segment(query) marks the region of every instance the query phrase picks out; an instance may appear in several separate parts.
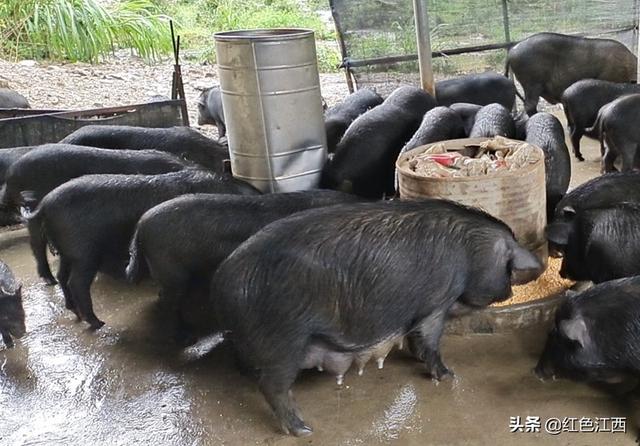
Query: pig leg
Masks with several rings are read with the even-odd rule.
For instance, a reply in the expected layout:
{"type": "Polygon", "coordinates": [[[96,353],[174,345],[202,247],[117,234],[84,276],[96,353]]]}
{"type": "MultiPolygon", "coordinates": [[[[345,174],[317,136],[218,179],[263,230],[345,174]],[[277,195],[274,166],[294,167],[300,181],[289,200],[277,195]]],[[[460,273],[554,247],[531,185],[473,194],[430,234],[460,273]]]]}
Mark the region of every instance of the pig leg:
{"type": "Polygon", "coordinates": [[[298,372],[298,366],[287,364],[276,366],[272,366],[267,369],[262,369],[260,380],[260,389],[280,422],[283,430],[287,433],[300,437],[307,436],[312,433],[312,429],[305,425],[304,421],[299,417],[297,409],[291,393],[291,388],[298,372]]]}
{"type": "MultiPolygon", "coordinates": [[[[44,280],[46,284],[51,286],[56,284],[56,281],[50,269],[47,258],[46,249],[46,242],[39,233],[30,237],[30,244],[36,260],[38,275],[44,280]]],[[[37,229],[38,232],[42,230],[37,229]]]]}
{"type": "Polygon", "coordinates": [[[221,138],[225,136],[226,134],[226,125],[222,123],[217,123],[216,126],[218,130],[218,138],[221,138]]]}
{"type": "Polygon", "coordinates": [[[608,142],[605,146],[603,141],[602,144],[604,147],[604,154],[602,158],[602,173],[606,173],[618,171],[617,170],[614,165],[616,158],[615,152],[612,149],[611,145],[608,142]]]}
{"type": "Polygon", "coordinates": [[[73,300],[83,320],[90,324],[91,329],[96,330],[102,327],[105,323],[98,319],[93,310],[90,291],[91,285],[98,271],[98,267],[88,261],[82,265],[76,265],[72,266],[70,276],[68,283],[73,300]]]}
{"type": "Polygon", "coordinates": [[[571,129],[570,136],[573,149],[575,157],[580,161],[584,161],[584,158],[581,153],[580,148],[580,141],[583,135],[583,129],[579,129],[574,126],[571,129]]]}
{"type": "Polygon", "coordinates": [[[415,332],[410,333],[410,342],[411,348],[420,360],[424,362],[428,372],[433,379],[440,380],[448,375],[453,376],[453,372],[445,366],[440,356],[439,347],[440,340],[444,327],[445,318],[447,311],[441,310],[432,313],[421,321],[415,332]]]}
{"type": "Polygon", "coordinates": [[[184,303],[187,298],[187,294],[188,280],[169,283],[163,283],[160,293],[160,302],[162,310],[173,320],[174,328],[173,332],[175,341],[180,345],[187,346],[195,343],[197,339],[193,336],[191,328],[185,320],[182,309],[184,303]]]}
{"type": "Polygon", "coordinates": [[[540,86],[529,86],[529,88],[525,88],[525,96],[524,105],[526,113],[530,116],[532,116],[537,113],[537,107],[542,90],[540,86]]]}
{"type": "Polygon", "coordinates": [[[622,149],[619,152],[622,159],[621,171],[626,172],[632,171],[634,168],[634,164],[635,156],[637,148],[636,143],[628,142],[622,146],[618,146],[619,149],[622,149]]]}
{"type": "Polygon", "coordinates": [[[12,348],[14,347],[14,343],[12,338],[8,332],[4,331],[0,331],[3,341],[7,348],[12,348]]]}
{"type": "Polygon", "coordinates": [[[63,293],[65,300],[65,307],[73,312],[76,316],[80,322],[81,318],[75,303],[74,303],[72,294],[69,289],[68,282],[71,270],[71,265],[68,260],[61,256],[58,270],[57,275],[58,282],[63,293]]]}

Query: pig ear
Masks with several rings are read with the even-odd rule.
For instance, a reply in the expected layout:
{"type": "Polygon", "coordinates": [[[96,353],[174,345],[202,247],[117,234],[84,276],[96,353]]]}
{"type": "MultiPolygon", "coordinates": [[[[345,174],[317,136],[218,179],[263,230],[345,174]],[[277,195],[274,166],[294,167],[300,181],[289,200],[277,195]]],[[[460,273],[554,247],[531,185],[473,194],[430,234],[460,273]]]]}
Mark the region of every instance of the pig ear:
{"type": "Polygon", "coordinates": [[[546,228],[546,235],[548,240],[558,245],[566,245],[568,244],[570,229],[570,223],[564,222],[560,223],[553,223],[546,228]]]}
{"type": "Polygon", "coordinates": [[[533,254],[527,250],[516,244],[512,251],[512,259],[511,263],[512,271],[530,271],[541,270],[542,266],[538,258],[533,254]]]}
{"type": "Polygon", "coordinates": [[[572,319],[567,319],[560,322],[560,330],[563,335],[567,338],[577,342],[581,345],[582,348],[585,348],[589,341],[589,337],[587,327],[585,322],[582,317],[577,316],[572,319]]]}

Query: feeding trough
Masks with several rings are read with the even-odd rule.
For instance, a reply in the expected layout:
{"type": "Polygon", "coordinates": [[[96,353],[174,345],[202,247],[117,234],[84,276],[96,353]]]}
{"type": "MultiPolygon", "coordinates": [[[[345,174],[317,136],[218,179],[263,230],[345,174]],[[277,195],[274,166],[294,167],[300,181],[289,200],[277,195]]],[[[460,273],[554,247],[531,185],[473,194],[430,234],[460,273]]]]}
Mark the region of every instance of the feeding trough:
{"type": "Polygon", "coordinates": [[[168,127],[182,125],[186,122],[183,112],[184,100],[167,100],[140,104],[83,110],[45,110],[23,109],[0,109],[0,148],[38,145],[48,143],[56,143],[69,134],[82,127],[90,124],[107,125],[126,125],[148,127],[168,127]]]}
{"type": "MultiPolygon", "coordinates": [[[[502,138],[466,138],[440,142],[422,146],[401,155],[396,164],[398,175],[399,191],[401,199],[438,198],[447,199],[482,209],[508,224],[521,244],[536,254],[546,267],[548,263],[548,249],[544,231],[546,224],[546,206],[544,154],[540,148],[518,141],[502,138]],[[527,150],[527,155],[517,155],[516,150],[527,150]],[[516,156],[521,156],[516,165],[516,156]]],[[[552,317],[564,291],[573,283],[559,278],[559,259],[553,259],[551,265],[539,279],[527,285],[514,287],[514,297],[503,304],[457,318],[450,323],[449,330],[456,333],[505,331],[523,326],[547,322],[552,317]]]]}

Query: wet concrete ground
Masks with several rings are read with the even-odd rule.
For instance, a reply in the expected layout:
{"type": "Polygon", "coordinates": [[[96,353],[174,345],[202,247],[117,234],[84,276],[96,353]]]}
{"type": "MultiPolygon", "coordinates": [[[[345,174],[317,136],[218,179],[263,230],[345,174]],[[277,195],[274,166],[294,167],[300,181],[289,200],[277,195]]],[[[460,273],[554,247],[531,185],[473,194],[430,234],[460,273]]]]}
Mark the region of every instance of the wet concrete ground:
{"type": "MultiPolygon", "coordinates": [[[[394,443],[405,445],[560,444],[603,445],[634,444],[633,433],[564,433],[553,435],[544,432],[545,419],[569,417],[632,417],[629,409],[620,399],[582,384],[567,381],[541,382],[530,373],[544,342],[544,330],[534,329],[508,335],[449,336],[443,340],[443,358],[458,376],[436,385],[425,377],[420,364],[398,351],[390,356],[381,371],[370,364],[361,378],[351,369],[340,388],[330,376],[312,370],[301,375],[293,388],[306,421],[316,430],[313,436],[301,439],[280,435],[276,423],[253,378],[241,375],[235,368],[230,350],[224,345],[204,356],[186,355],[173,344],[166,322],[156,309],[155,289],[151,284],[135,287],[100,276],[92,288],[96,313],[108,324],[94,334],[65,310],[60,289],[45,286],[37,279],[25,229],[0,234],[0,255],[22,282],[28,333],[12,351],[0,346],[0,445],[233,445],[264,444],[369,445],[394,443]],[[510,433],[510,417],[538,416],[542,423],[539,433],[510,433]]],[[[598,173],[597,146],[590,142],[585,153],[587,160],[575,171],[574,184],[598,173]]],[[[633,419],[627,419],[627,430],[631,430],[633,419]]]]}

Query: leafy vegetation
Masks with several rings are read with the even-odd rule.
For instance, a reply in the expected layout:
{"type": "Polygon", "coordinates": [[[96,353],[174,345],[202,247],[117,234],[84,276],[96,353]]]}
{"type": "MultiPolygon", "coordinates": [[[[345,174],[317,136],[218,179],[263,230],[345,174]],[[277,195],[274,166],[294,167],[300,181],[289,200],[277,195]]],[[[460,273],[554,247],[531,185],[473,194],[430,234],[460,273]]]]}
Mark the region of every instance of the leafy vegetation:
{"type": "Polygon", "coordinates": [[[168,17],[159,13],[158,7],[152,0],[121,0],[105,6],[95,0],[1,0],[0,5],[0,50],[5,57],[15,58],[60,59],[95,62],[117,48],[131,48],[146,59],[153,59],[169,51],[171,46],[168,24],[168,17]]]}
{"type": "MultiPolygon", "coordinates": [[[[166,4],[171,13],[182,26],[180,30],[188,57],[215,63],[215,43],[213,37],[214,32],[227,30],[287,27],[308,28],[313,30],[318,41],[318,56],[321,71],[334,71],[341,60],[335,45],[335,33],[332,27],[326,26],[316,11],[324,3],[319,0],[177,0],[171,1],[167,0],[166,4]]],[[[329,4],[326,0],[323,7],[327,9],[329,4]]]]}

